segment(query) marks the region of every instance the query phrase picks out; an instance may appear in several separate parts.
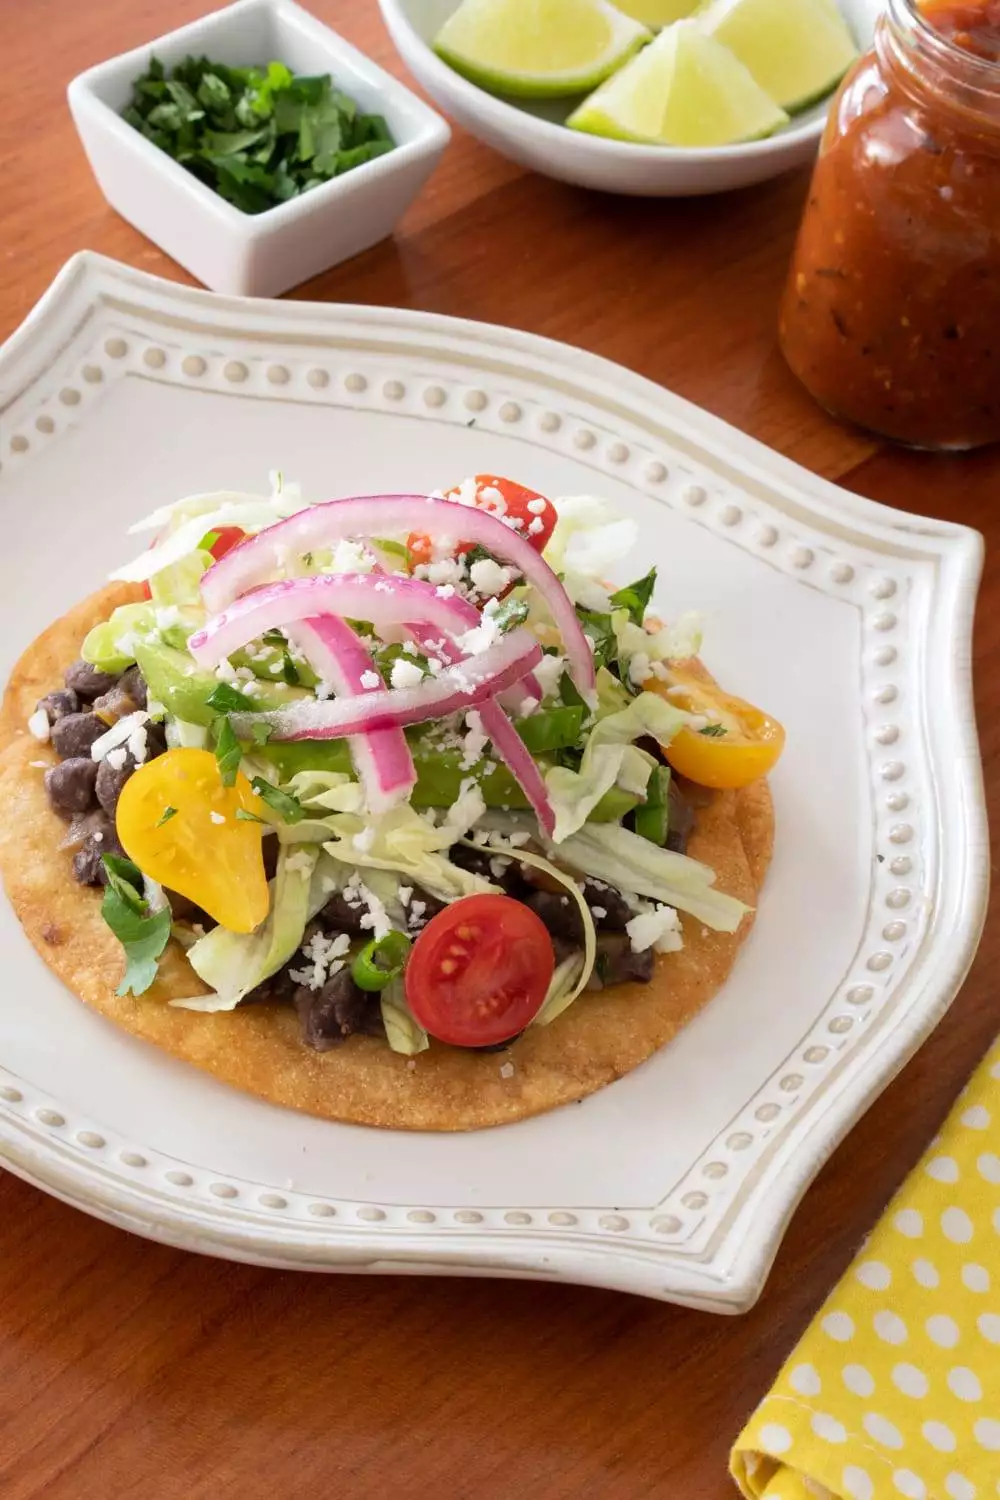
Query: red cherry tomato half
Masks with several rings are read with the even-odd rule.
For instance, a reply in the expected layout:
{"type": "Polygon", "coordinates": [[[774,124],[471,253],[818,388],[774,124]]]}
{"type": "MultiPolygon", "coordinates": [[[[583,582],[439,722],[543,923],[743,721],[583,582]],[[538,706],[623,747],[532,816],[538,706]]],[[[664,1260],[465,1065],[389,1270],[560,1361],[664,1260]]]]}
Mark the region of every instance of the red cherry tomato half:
{"type": "MultiPolygon", "coordinates": [[[[476,505],[481,508],[516,518],[522,522],[521,532],[539,553],[543,550],[551,535],[557,519],[555,508],[543,495],[500,476],[481,474],[474,476],[477,488],[476,505]],[[503,501],[503,507],[497,504],[492,495],[483,496],[483,491],[497,490],[503,501]],[[534,503],[536,510],[530,508],[534,503]]],[[[416,563],[430,562],[432,555],[432,543],[429,537],[415,533],[409,537],[408,545],[416,563]]],[[[455,550],[457,555],[469,550],[473,544],[469,542],[460,542],[455,550]]],[[[460,493],[458,486],[446,491],[446,498],[452,498],[460,493]]]]}
{"type": "Polygon", "coordinates": [[[217,561],[223,557],[234,547],[244,540],[246,534],[240,527],[226,527],[218,530],[215,534],[216,538],[209,549],[213,558],[217,561]]]}
{"type": "Polygon", "coordinates": [[[539,917],[526,906],[507,896],[484,894],[457,899],[431,920],[416,940],[405,971],[406,999],[415,1018],[433,1037],[455,1046],[480,1047],[501,1043],[519,1034],[540,1010],[553,975],[555,960],[551,937],[539,917]]]}

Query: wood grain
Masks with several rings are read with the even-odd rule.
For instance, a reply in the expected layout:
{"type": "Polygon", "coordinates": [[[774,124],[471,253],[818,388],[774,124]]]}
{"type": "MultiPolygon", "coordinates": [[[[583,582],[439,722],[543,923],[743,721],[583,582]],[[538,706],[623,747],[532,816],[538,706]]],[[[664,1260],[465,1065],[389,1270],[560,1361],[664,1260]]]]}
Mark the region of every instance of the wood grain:
{"type": "MultiPolygon", "coordinates": [[[[485,1499],[662,1496],[720,1500],[733,1493],[724,1468],[731,1439],[898,1182],[917,1157],[998,1025],[989,980],[1000,950],[992,923],[968,983],[938,1031],[837,1152],[796,1214],[761,1302],[742,1320],[723,1320],[617,1295],[514,1282],[315,1278],[215,1263],[138,1240],[81,1216],[7,1175],[0,1177],[0,1489],[5,1500],[276,1500],[314,1494],[485,1499]]],[[[800,173],[730,198],[670,203],[618,202],[530,177],[458,132],[442,166],[393,241],[299,289],[296,296],[420,307],[515,325],[582,345],[664,383],[826,476],[888,503],[969,523],[987,534],[988,552],[977,638],[978,699],[991,812],[1000,793],[1000,680],[994,668],[1000,632],[1000,578],[992,550],[999,539],[1000,453],[947,461],[886,451],[829,421],[793,383],[774,347],[775,305],[807,179],[800,173]]],[[[106,207],[87,169],[64,105],[64,85],[78,70],[196,16],[202,0],[0,1],[0,49],[9,86],[1,132],[3,234],[0,243],[0,337],[14,328],[70,254],[86,246],[178,280],[186,276],[106,207]]],[[[371,0],[312,0],[311,8],[395,72],[402,74],[371,0]]]]}

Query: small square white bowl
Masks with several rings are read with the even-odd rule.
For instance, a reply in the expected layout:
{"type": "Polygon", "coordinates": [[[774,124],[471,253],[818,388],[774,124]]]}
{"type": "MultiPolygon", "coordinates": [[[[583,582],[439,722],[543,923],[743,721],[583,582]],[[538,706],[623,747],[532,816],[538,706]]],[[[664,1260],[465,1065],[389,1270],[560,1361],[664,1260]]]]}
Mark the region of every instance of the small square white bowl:
{"type": "Polygon", "coordinates": [[[402,84],[291,0],[239,0],[234,4],[86,71],[70,82],[67,100],[96,179],[111,206],[213,291],[273,297],[387,237],[437,163],[451,135],[446,123],[402,84]],[[203,55],[236,67],[282,60],[294,73],[327,74],[367,112],[383,114],[396,143],[395,149],[259,216],[242,213],[151,143],[121,117],[136,78],[145,72],[154,54],[168,69],[190,54],[203,55]]]}

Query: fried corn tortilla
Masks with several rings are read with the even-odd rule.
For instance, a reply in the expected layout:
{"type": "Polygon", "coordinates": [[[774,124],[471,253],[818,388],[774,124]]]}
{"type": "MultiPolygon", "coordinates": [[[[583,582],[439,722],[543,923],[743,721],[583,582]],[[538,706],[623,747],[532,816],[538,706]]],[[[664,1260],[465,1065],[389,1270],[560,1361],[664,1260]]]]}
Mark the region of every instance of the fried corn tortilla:
{"type": "MultiPolygon", "coordinates": [[[[119,584],[94,594],[45,631],[26,651],[13,671],[0,712],[0,790],[6,815],[0,826],[0,868],[10,900],[29,938],[46,963],[83,1002],[131,1033],[237,1087],[271,1102],[331,1120],[409,1130],[460,1131],[512,1122],[582,1098],[628,1073],[671,1039],[723,985],[754,920],[749,914],[735,936],[712,931],[683,916],[685,946],[680,952],[658,957],[650,984],[629,983],[583,996],[548,1027],[531,1027],[512,1047],[513,1077],[500,1076],[504,1055],[466,1051],[435,1045],[412,1060],[393,1052],[383,1040],[355,1035],[328,1053],[315,1052],[300,1041],[298,1018],[292,1005],[260,1004],[212,1015],[171,1008],[168,999],[206,992],[176,943],[168,945],[155,985],[141,997],[115,995],[124,967],[121,947],[100,916],[100,892],[74,883],[70,855],[58,847],[67,827],[48,805],[40,762],[55,763],[55,753],[26,732],[26,722],[40,696],[61,684],[64,668],[77,658],[84,635],[117,605],[138,597],[137,590],[119,584]]],[[[754,907],[769,864],[773,842],[773,808],[765,780],[742,791],[707,794],[688,847],[691,855],[715,868],[718,887],[754,907]]]]}

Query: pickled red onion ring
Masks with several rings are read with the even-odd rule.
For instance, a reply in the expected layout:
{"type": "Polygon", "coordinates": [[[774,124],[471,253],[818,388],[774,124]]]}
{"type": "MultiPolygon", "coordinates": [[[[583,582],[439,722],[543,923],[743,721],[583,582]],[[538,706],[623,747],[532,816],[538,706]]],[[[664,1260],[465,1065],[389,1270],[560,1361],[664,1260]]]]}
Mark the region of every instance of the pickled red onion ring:
{"type": "Polygon", "coordinates": [[[477,655],[443,668],[436,677],[429,677],[413,688],[369,690],[361,697],[322,701],[310,698],[287,708],[259,713],[235,712],[229,716],[237,736],[251,738],[254,724],[269,723],[274,740],[325,739],[356,735],[438,718],[479,705],[522,678],[538,664],[543,654],[540,645],[530,633],[520,627],[477,655]]]}
{"type": "MultiPolygon", "coordinates": [[[[288,628],[289,639],[302,651],[310,665],[339,698],[357,697],[367,693],[362,678],[372,671],[372,659],[356,632],[336,615],[312,617],[288,628]]],[[[406,798],[416,781],[416,771],[402,728],[379,728],[349,738],[349,750],[370,811],[375,814],[383,813],[406,798]]]]}
{"type": "MultiPolygon", "coordinates": [[[[246,539],[206,572],[200,584],[207,609],[219,612],[274,573],[284,555],[308,552],[349,538],[388,536],[416,531],[435,537],[458,537],[486,548],[492,555],[516,568],[542,595],[563,641],[570,675],[579,691],[593,704],[595,688],[595,671],[591,646],[581,626],[574,605],[554,572],[525,538],[488,511],[447,500],[421,495],[379,496],[339,499],[304,509],[246,539]]],[[[392,583],[408,581],[393,577],[392,583]]]]}

